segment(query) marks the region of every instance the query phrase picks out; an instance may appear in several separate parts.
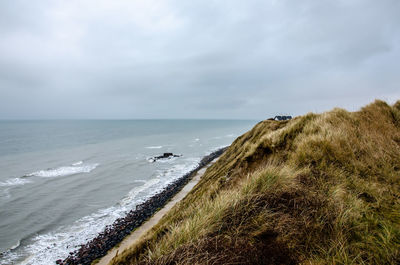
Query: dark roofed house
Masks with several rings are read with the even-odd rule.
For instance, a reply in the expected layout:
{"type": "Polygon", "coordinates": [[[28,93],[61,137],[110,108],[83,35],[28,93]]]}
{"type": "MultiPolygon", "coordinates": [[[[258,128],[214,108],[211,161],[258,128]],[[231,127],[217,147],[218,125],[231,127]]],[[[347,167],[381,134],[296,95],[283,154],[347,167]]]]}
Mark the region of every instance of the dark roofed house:
{"type": "Polygon", "coordinates": [[[292,119],[292,116],[275,116],[274,119],[275,120],[281,121],[288,120],[292,119]]]}

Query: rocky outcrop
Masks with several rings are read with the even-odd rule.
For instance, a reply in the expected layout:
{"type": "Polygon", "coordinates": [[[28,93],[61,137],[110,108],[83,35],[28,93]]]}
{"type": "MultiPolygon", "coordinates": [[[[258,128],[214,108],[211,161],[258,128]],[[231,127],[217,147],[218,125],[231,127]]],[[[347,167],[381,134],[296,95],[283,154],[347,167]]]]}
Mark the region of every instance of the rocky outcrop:
{"type": "Polygon", "coordinates": [[[150,159],[151,162],[156,162],[158,160],[162,159],[166,159],[176,157],[180,157],[183,155],[179,155],[171,153],[163,153],[163,155],[157,156],[150,159]]]}

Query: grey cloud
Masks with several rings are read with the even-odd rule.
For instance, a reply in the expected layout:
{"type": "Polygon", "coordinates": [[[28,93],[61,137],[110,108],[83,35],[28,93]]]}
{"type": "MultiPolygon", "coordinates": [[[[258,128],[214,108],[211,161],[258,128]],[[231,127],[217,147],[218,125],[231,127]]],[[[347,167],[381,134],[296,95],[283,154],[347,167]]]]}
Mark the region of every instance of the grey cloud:
{"type": "Polygon", "coordinates": [[[17,0],[0,2],[0,118],[239,118],[262,119],[277,113],[300,114],[312,111],[324,111],[336,106],[355,109],[377,97],[392,101],[399,97],[400,23],[400,2],[396,0],[373,1],[369,0],[335,1],[331,0],[279,1],[199,1],[111,1],[107,0],[57,1],[36,1],[17,0]]]}

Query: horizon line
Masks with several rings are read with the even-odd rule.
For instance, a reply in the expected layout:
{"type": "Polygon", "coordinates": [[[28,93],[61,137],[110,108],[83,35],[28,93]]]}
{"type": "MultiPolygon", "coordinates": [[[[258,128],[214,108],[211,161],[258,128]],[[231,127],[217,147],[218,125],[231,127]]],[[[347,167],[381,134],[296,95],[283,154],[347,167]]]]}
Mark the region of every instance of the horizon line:
{"type": "Polygon", "coordinates": [[[260,119],[256,119],[236,118],[238,119],[232,118],[34,118],[30,119],[22,118],[0,118],[0,121],[145,121],[160,120],[158,121],[167,120],[213,120],[217,121],[219,120],[246,121],[251,121],[260,120],[260,119]]]}

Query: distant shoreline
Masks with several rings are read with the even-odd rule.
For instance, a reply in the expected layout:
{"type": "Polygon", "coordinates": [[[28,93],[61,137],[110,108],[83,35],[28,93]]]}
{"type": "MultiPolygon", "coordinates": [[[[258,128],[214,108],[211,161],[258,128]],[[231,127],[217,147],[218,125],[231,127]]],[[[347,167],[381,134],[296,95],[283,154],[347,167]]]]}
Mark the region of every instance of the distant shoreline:
{"type": "Polygon", "coordinates": [[[176,194],[183,188],[198,171],[207,165],[216,158],[223,154],[227,147],[224,147],[217,150],[202,158],[198,166],[177,180],[170,184],[161,191],[154,195],[144,202],[136,206],[136,209],[131,210],[125,217],[118,218],[112,225],[107,226],[100,234],[90,241],[83,245],[78,250],[69,253],[70,255],[64,260],[57,260],[55,264],[91,264],[93,261],[106,255],[109,250],[113,248],[118,244],[135,229],[142,225],[147,220],[156,212],[161,208],[176,194]]]}

